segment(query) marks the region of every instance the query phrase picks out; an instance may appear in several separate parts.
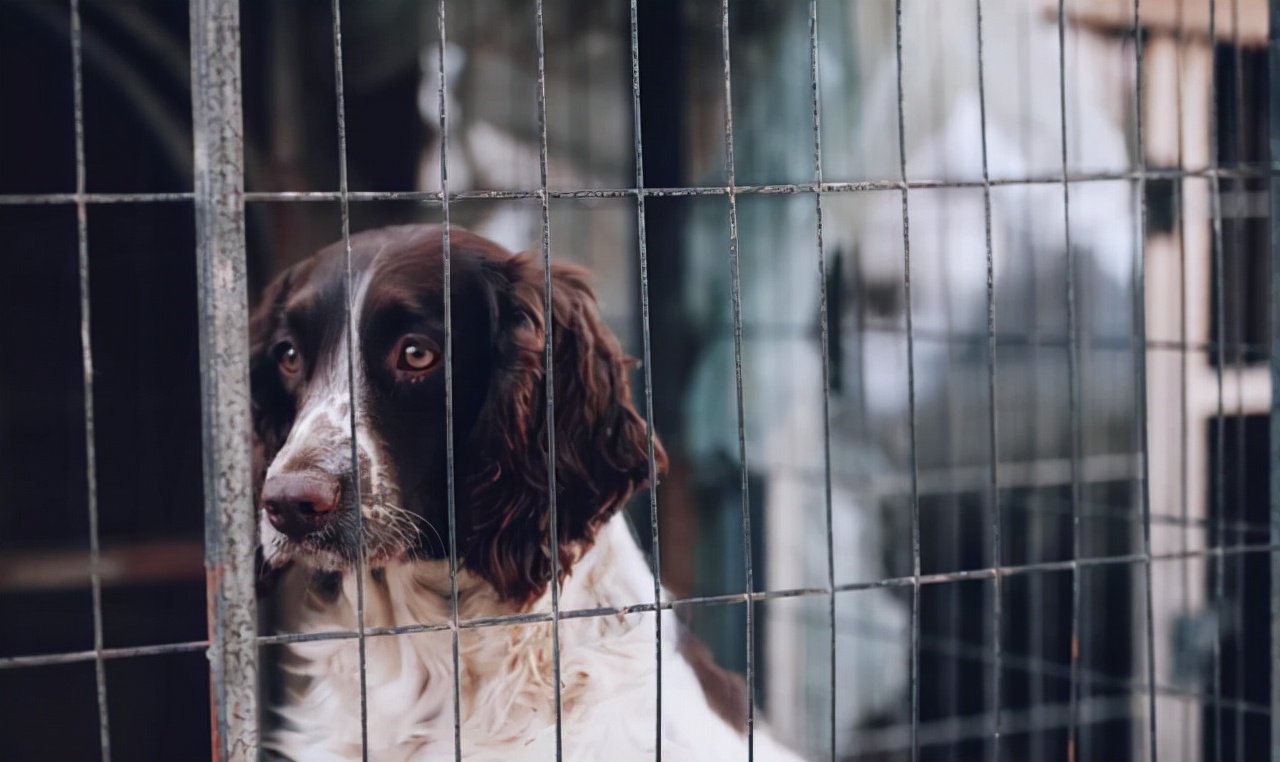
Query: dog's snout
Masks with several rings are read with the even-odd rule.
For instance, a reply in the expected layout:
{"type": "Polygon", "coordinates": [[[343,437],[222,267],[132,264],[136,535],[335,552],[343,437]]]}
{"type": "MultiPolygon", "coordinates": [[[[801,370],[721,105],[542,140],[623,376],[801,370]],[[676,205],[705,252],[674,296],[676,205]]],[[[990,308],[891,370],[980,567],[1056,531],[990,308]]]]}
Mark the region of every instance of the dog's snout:
{"type": "Polygon", "coordinates": [[[262,495],[263,507],[272,526],[291,538],[298,539],[321,529],[334,515],[340,499],[341,486],[337,478],[328,474],[311,472],[281,474],[270,476],[265,480],[262,495]]]}

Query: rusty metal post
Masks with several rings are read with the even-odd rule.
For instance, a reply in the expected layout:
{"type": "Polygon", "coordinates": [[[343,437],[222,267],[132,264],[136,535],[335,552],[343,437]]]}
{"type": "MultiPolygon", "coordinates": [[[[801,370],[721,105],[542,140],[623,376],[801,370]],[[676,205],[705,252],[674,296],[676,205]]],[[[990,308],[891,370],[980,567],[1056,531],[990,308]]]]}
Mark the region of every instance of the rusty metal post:
{"type": "Polygon", "coordinates": [[[239,0],[192,0],[190,6],[196,226],[199,290],[205,502],[205,542],[212,705],[213,759],[224,762],[256,760],[258,751],[256,608],[254,589],[255,516],[250,483],[250,431],[239,20],[239,0]]]}

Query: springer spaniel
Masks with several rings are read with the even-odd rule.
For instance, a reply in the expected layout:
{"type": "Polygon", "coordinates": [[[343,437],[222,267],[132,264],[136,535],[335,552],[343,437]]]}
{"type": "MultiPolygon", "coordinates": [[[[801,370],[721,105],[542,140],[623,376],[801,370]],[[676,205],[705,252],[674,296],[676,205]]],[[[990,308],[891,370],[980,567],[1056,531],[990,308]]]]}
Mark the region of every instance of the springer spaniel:
{"type": "MultiPolygon", "coordinates": [[[[443,229],[408,225],[352,235],[350,332],[346,320],[346,246],[337,242],[284,272],[267,287],[250,325],[255,475],[265,565],[278,571],[285,629],[297,633],[356,628],[356,560],[365,558],[364,617],[367,628],[449,623],[452,610],[448,550],[448,431],[444,366],[443,229]]],[[[538,261],[455,227],[451,229],[453,414],[458,621],[551,611],[551,585],[558,585],[560,610],[618,608],[653,602],[653,574],[619,508],[667,464],[656,439],[650,463],[647,426],[632,404],[627,374],[634,364],[602,321],[582,268],[552,265],[553,315],[544,315],[544,272],[538,261]],[[545,376],[553,375],[557,533],[550,548],[545,376]],[[545,331],[553,337],[554,367],[544,368],[545,331]],[[552,551],[558,556],[560,577],[552,579],[552,551]]],[[[463,758],[470,760],[552,760],[557,750],[552,624],[542,621],[458,629],[457,676],[450,629],[366,637],[368,758],[385,762],[454,759],[455,678],[463,758]]],[[[747,760],[747,692],[742,680],[716,667],[707,649],[682,630],[673,611],[662,616],[661,650],[656,649],[653,611],[561,619],[559,625],[563,759],[653,760],[659,743],[665,760],[747,760]],[[658,712],[658,658],[661,662],[661,719],[658,712]]],[[[288,646],[282,725],[264,745],[292,761],[361,759],[361,696],[358,643],[350,638],[303,641],[288,646]]],[[[755,759],[795,760],[758,722],[754,730],[755,759]]]]}

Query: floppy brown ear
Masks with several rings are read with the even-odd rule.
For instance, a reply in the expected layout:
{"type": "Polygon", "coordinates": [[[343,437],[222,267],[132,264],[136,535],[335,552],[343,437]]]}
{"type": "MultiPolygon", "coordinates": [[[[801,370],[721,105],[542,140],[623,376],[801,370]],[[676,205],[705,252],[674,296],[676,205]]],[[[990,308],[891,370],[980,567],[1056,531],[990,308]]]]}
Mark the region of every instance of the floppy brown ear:
{"type": "Polygon", "coordinates": [[[268,284],[251,315],[249,323],[250,355],[249,359],[252,425],[252,471],[254,501],[257,505],[266,469],[286,439],[296,411],[292,396],[285,389],[276,366],[276,360],[270,355],[282,309],[290,289],[290,271],[285,271],[268,284]]]}
{"type": "MultiPolygon", "coordinates": [[[[465,561],[468,568],[487,579],[505,599],[527,603],[542,595],[551,579],[550,531],[552,495],[548,485],[548,445],[545,355],[544,274],[525,254],[491,266],[494,365],[488,398],[473,436],[474,451],[480,456],[470,484],[470,534],[465,561]]],[[[649,482],[650,465],[646,422],[633,405],[628,374],[638,363],[625,355],[615,335],[604,324],[584,269],[558,263],[552,267],[552,406],[554,411],[556,544],[562,576],[571,570],[574,544],[589,545],[601,525],[649,482]]],[[[655,473],[666,471],[666,454],[654,437],[655,473]]]]}

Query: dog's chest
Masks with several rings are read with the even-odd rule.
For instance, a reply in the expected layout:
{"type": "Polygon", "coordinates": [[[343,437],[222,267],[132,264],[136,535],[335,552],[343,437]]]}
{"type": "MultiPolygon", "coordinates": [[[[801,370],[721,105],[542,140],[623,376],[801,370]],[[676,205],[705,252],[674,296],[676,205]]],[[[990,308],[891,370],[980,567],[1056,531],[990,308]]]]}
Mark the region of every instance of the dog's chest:
{"type": "MultiPolygon", "coordinates": [[[[369,636],[365,639],[364,680],[367,733],[361,732],[361,670],[358,641],[350,639],[295,644],[291,652],[298,662],[290,668],[299,678],[295,692],[281,712],[289,727],[276,735],[275,746],[293,759],[359,759],[362,740],[368,744],[371,759],[399,762],[455,758],[455,738],[460,735],[464,757],[470,760],[556,759],[557,734],[555,681],[558,645],[560,741],[564,759],[653,759],[655,746],[656,674],[652,615],[630,615],[561,620],[556,643],[549,622],[461,628],[459,632],[456,671],[452,630],[369,636]]],[[[449,622],[445,607],[427,597],[380,595],[366,593],[366,621],[370,627],[449,622]]],[[[301,629],[342,625],[334,611],[301,629]]]]}
{"type": "MultiPolygon", "coordinates": [[[[376,762],[417,762],[455,759],[455,738],[460,738],[463,759],[514,762],[552,760],[628,762],[654,759],[660,733],[663,760],[712,762],[747,759],[747,738],[712,710],[691,664],[678,652],[679,624],[669,611],[662,616],[659,641],[654,610],[628,611],[653,598],[652,575],[621,516],[602,530],[593,549],[580,558],[559,597],[560,611],[624,610],[628,612],[560,618],[554,639],[550,621],[501,624],[477,621],[516,613],[484,585],[475,585],[465,570],[459,575],[460,605],[456,663],[450,613],[448,565],[421,563],[386,569],[385,579],[365,585],[365,625],[371,628],[431,624],[443,629],[365,637],[366,733],[362,733],[359,644],[353,639],[314,641],[292,645],[294,688],[279,712],[289,726],[275,734],[270,744],[293,760],[336,762],[361,759],[362,741],[376,762]],[[558,713],[556,683],[557,664],[560,681],[558,713]]],[[[286,626],[289,631],[354,630],[355,585],[346,580],[334,603],[302,607],[286,626]]],[[[794,760],[758,723],[754,739],[755,760],[794,760]]],[[[305,592],[282,590],[285,600],[307,601],[305,592]]],[[[549,612],[550,600],[540,600],[530,610],[549,612]]]]}

